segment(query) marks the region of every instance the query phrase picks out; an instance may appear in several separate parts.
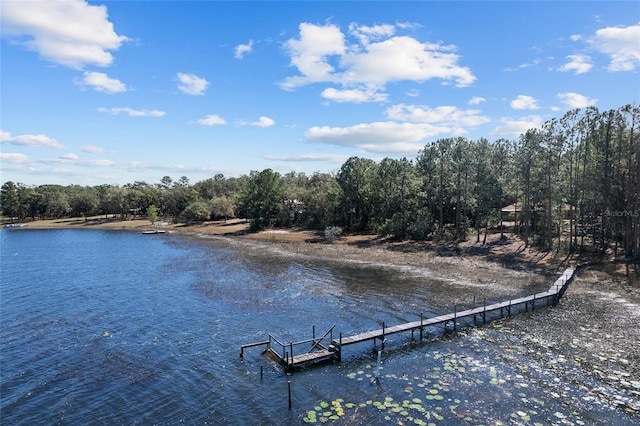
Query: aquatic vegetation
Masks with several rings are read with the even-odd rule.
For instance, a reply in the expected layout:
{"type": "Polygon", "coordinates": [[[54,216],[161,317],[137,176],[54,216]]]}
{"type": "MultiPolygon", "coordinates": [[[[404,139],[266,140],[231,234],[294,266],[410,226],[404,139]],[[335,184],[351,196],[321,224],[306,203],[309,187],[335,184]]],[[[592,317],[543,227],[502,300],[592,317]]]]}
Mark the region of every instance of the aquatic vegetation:
{"type": "MultiPolygon", "coordinates": [[[[579,400],[570,386],[559,375],[581,373],[584,366],[580,353],[556,352],[554,342],[516,332],[499,321],[496,325],[476,330],[445,346],[446,350],[425,350],[422,366],[410,375],[387,373],[380,377],[385,389],[397,390],[371,399],[370,390],[376,379],[372,377],[370,365],[345,373],[346,379],[362,383],[364,395],[370,395],[365,401],[352,400],[346,403],[320,402],[318,407],[326,407],[305,416],[305,422],[328,422],[346,416],[361,419],[384,419],[392,424],[434,425],[451,423],[462,424],[527,424],[531,425],[554,424],[586,425],[582,415],[597,398],[600,405],[605,400],[633,414],[638,409],[630,398],[615,394],[611,389],[590,389],[591,401],[579,400]],[[564,400],[567,405],[581,408],[573,411],[558,410],[558,404],[552,404],[553,408],[547,408],[547,400],[564,400]],[[492,395],[492,401],[484,401],[474,397],[479,391],[492,395]],[[487,351],[487,345],[494,345],[498,348],[487,351]]],[[[609,374],[604,378],[639,393],[640,383],[624,369],[613,370],[601,368],[609,374]]]]}

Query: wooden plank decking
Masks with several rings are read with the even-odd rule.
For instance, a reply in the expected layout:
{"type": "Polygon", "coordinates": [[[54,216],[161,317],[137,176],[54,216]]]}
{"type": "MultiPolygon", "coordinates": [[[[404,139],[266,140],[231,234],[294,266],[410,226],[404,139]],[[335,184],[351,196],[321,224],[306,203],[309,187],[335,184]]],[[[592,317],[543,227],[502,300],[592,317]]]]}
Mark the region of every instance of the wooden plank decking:
{"type": "Polygon", "coordinates": [[[385,337],[392,334],[408,331],[422,330],[426,327],[453,324],[454,331],[459,320],[472,317],[475,325],[479,316],[485,324],[487,314],[499,311],[502,319],[505,309],[510,316],[512,307],[519,307],[524,305],[526,311],[535,309],[537,303],[538,307],[557,303],[566,290],[573,277],[574,268],[568,268],[551,286],[548,291],[505,301],[454,312],[430,318],[423,318],[419,320],[387,327],[383,324],[382,328],[344,337],[340,333],[340,339],[330,339],[331,345],[327,348],[320,343],[332,331],[333,327],[320,339],[314,338],[310,340],[284,345],[270,335],[268,341],[260,342],[241,346],[241,358],[245,348],[261,345],[267,345],[266,353],[273,358],[280,361],[286,368],[291,370],[311,364],[334,359],[340,359],[342,347],[367,341],[379,339],[384,343],[385,337]],[[296,346],[305,343],[314,343],[307,353],[291,354],[296,346]],[[274,344],[282,349],[282,353],[274,349],[274,344]]]}
{"type": "Polygon", "coordinates": [[[486,320],[486,314],[500,310],[501,312],[506,309],[510,315],[511,308],[523,305],[528,309],[529,305],[533,311],[536,302],[546,301],[548,305],[552,300],[556,301],[562,294],[573,277],[574,269],[569,267],[552,285],[548,291],[492,304],[442,315],[417,321],[410,322],[380,329],[361,333],[332,341],[333,346],[339,347],[359,343],[370,340],[379,339],[383,339],[387,336],[393,334],[406,331],[411,331],[426,327],[440,325],[445,325],[450,322],[454,322],[454,328],[456,327],[455,322],[464,318],[481,316],[486,320]]]}

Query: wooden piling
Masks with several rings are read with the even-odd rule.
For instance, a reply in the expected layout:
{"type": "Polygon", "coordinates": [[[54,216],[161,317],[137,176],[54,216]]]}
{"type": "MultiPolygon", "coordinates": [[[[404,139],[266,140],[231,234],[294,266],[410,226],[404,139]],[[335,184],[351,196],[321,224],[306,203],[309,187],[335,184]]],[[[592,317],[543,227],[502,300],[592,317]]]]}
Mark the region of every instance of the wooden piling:
{"type": "Polygon", "coordinates": [[[458,305],[454,304],[454,312],[453,323],[453,327],[454,331],[457,331],[456,316],[457,318],[457,306],[458,305]]]}

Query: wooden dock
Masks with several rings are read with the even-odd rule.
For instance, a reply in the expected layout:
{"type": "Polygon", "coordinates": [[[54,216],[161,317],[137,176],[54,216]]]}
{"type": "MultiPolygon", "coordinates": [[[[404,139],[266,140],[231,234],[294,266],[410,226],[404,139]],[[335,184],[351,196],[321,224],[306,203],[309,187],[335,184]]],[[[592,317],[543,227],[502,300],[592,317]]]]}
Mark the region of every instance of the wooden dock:
{"type": "Polygon", "coordinates": [[[568,268],[551,286],[547,291],[488,305],[484,302],[482,306],[458,311],[454,307],[454,312],[430,318],[424,318],[420,314],[420,320],[387,327],[383,323],[382,328],[344,337],[340,334],[338,339],[333,339],[333,326],[320,338],[315,338],[315,326],[313,330],[313,339],[283,344],[269,334],[269,340],[241,346],[241,358],[245,349],[257,346],[267,346],[264,353],[273,359],[279,362],[288,370],[302,368],[310,364],[333,360],[340,360],[342,347],[373,340],[374,344],[379,339],[383,350],[385,338],[390,335],[402,332],[411,331],[413,337],[415,331],[419,331],[421,340],[425,327],[442,326],[446,329],[450,324],[457,331],[458,322],[464,319],[472,319],[475,326],[481,318],[483,324],[487,322],[487,314],[500,312],[500,319],[511,315],[513,309],[520,309],[524,306],[525,311],[534,310],[538,307],[543,307],[557,304],[572,280],[575,268],[568,268]]]}

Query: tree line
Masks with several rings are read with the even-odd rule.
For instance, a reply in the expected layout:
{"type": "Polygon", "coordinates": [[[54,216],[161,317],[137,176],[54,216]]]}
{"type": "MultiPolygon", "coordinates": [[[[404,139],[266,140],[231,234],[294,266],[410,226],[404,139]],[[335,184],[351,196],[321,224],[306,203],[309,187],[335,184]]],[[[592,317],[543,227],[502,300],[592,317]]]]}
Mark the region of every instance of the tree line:
{"type": "Polygon", "coordinates": [[[386,158],[378,162],[367,158],[351,157],[334,173],[278,173],[268,168],[235,178],[227,178],[220,174],[192,185],[186,176],[174,181],[168,175],[158,183],[135,182],[127,185],[71,186],[48,185],[28,186],[8,181],[2,185],[0,200],[3,216],[19,220],[104,215],[117,215],[121,217],[157,215],[177,221],[195,222],[236,217],[249,219],[254,230],[275,226],[284,227],[293,226],[318,230],[336,226],[348,232],[373,232],[402,239],[453,241],[464,241],[472,232],[478,242],[485,242],[490,228],[503,230],[507,220],[525,242],[548,250],[605,253],[608,249],[632,259],[639,258],[640,236],[640,143],[639,139],[640,107],[628,104],[618,109],[601,112],[595,107],[569,111],[562,118],[549,120],[539,128],[530,129],[516,140],[500,139],[491,143],[486,139],[471,140],[464,137],[446,138],[427,143],[414,160],[386,158]]]}

